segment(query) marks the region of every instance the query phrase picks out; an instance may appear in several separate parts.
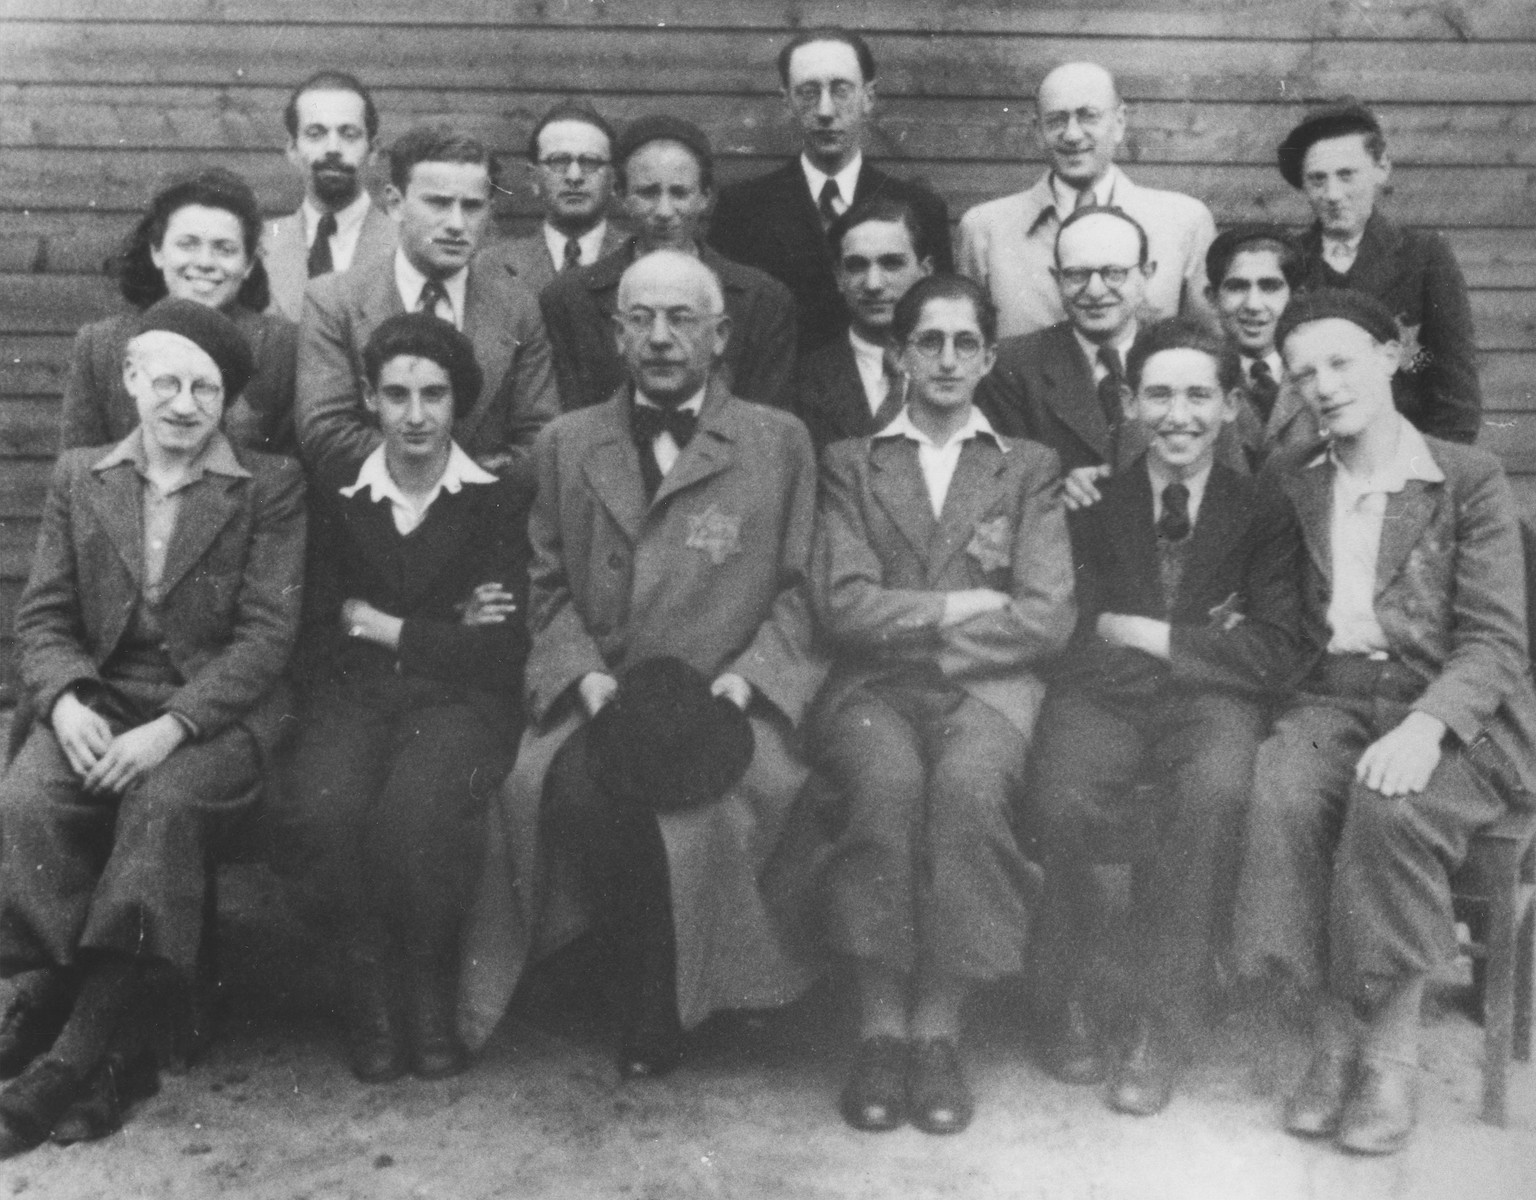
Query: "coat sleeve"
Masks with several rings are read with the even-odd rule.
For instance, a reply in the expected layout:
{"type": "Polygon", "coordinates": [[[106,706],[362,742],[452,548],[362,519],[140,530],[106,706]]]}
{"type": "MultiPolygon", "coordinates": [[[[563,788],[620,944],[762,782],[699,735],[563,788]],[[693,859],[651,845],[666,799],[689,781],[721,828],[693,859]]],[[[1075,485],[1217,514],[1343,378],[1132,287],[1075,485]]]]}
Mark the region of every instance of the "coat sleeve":
{"type": "Polygon", "coordinates": [[[569,281],[557,278],[540,291],[539,302],[557,390],[557,400],[562,411],[570,411],[598,403],[603,398],[594,395],[582,367],[581,341],[574,307],[577,299],[570,291],[569,281]]]}
{"type": "Polygon", "coordinates": [[[986,239],[987,232],[984,222],[978,219],[978,210],[972,209],[964,214],[959,225],[959,242],[956,252],[956,265],[958,272],[972,279],[990,292],[986,239]]]}
{"type": "Polygon", "coordinates": [[[496,445],[478,445],[476,457],[495,459],[498,473],[520,475],[525,481],[530,473],[532,447],[541,429],[560,412],[560,398],[546,326],[534,297],[519,285],[507,319],[516,342],[512,360],[493,403],[494,423],[500,426],[496,445]]]}
{"type": "Polygon", "coordinates": [[[1206,255],[1216,235],[1216,226],[1210,209],[1196,199],[1189,229],[1182,275],[1180,311],[1183,315],[1192,316],[1214,329],[1219,328],[1218,317],[1205,292],[1207,281],[1205,266],[1206,255]]]}
{"type": "Polygon", "coordinates": [[[793,297],[779,280],[763,275],[754,307],[752,330],[733,330],[731,336],[749,336],[751,343],[741,361],[742,375],[732,383],[732,390],[742,398],[790,412],[794,408],[793,380],[797,346],[797,335],[793,297]]]}
{"type": "Polygon", "coordinates": [[[110,441],[106,418],[107,398],[104,390],[112,385],[112,380],[98,378],[96,367],[96,326],[86,326],[79,331],[73,345],[69,372],[65,382],[60,411],[60,449],[101,445],[110,441]]]}
{"type": "Polygon", "coordinates": [[[331,275],[317,280],[306,289],[297,356],[296,418],[300,451],[306,463],[327,486],[344,486],[354,478],[363,461],[382,439],[369,419],[363,403],[357,366],[354,362],[355,338],[341,286],[347,276],[331,275]]]}
{"type": "Polygon", "coordinates": [[[1430,234],[1425,240],[1422,307],[1423,317],[1420,333],[1422,409],[1418,423],[1423,432],[1450,441],[1471,444],[1477,437],[1481,426],[1482,400],[1476,361],[1475,330],[1464,277],[1449,247],[1438,235],[1430,234]]]}

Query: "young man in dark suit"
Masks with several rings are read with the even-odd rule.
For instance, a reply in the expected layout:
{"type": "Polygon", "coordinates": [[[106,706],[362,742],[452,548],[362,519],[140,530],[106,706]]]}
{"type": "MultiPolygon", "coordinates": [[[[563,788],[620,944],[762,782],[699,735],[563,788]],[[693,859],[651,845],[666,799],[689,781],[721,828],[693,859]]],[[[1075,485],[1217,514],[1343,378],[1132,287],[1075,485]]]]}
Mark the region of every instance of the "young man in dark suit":
{"type": "Polygon", "coordinates": [[[1112,1071],[1108,1103],[1119,1111],[1145,1116],[1162,1110],[1195,1044],[1209,1003],[1215,950],[1235,879],[1254,756],[1266,727],[1268,701],[1290,687],[1299,662],[1296,623],[1301,544],[1289,505],[1278,490],[1216,462],[1216,440],[1236,414],[1236,357],[1215,334],[1185,317],[1142,329],[1127,359],[1127,419],[1142,427],[1149,449],[1132,467],[1101,485],[1102,500],[1070,516],[1081,612],[1074,645],[1057,666],[1037,734],[1025,823],[1048,882],[1040,972],[1049,1016],[1048,1064],[1067,1082],[1096,1083],[1112,1071]],[[1093,866],[1104,832],[1118,828],[1155,841],[1132,974],[1133,1028],[1126,1054],[1111,1066],[1084,988],[1099,913],[1093,866]],[[1142,780],[1161,785],[1161,805],[1143,812],[1142,780]]]}
{"type": "Polygon", "coordinates": [[[850,321],[834,276],[833,257],[824,235],[832,222],[853,205],[880,195],[909,202],[924,227],[935,271],[954,271],[948,215],[944,201],[922,185],[894,177],[863,161],[864,132],[875,102],[875,62],[869,46],[859,34],[841,28],[815,28],[796,35],[778,54],[778,68],[785,100],[803,138],[802,155],[769,173],[722,189],[710,227],[710,243],[726,257],[773,274],[789,288],[796,304],[802,348],[815,349],[841,336],[850,321]]]}

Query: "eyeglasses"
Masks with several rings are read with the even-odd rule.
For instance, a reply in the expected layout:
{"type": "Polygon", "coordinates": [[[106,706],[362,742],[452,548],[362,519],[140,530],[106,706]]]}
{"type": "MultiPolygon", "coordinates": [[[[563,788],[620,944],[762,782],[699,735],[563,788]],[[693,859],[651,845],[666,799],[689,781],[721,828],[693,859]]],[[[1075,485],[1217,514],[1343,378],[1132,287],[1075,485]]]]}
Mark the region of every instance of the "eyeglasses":
{"type": "Polygon", "coordinates": [[[1041,123],[1046,131],[1053,134],[1064,132],[1068,127],[1072,118],[1076,118],[1079,125],[1085,128],[1096,128],[1102,124],[1109,115],[1108,111],[1089,107],[1084,107],[1074,110],[1054,110],[1043,115],[1041,123]]]}
{"type": "Polygon", "coordinates": [[[175,375],[161,375],[150,378],[150,384],[156,396],[163,401],[171,401],[179,395],[184,386],[188,386],[194,400],[199,404],[208,405],[221,398],[224,392],[222,384],[205,379],[195,379],[188,382],[175,375]]]}
{"type": "Polygon", "coordinates": [[[1125,284],[1135,268],[1110,266],[1094,268],[1059,268],[1054,273],[1059,282],[1070,291],[1079,292],[1087,288],[1095,274],[1100,277],[1106,288],[1116,291],[1125,284]]]}
{"type": "Polygon", "coordinates": [[[548,155],[538,160],[540,166],[554,174],[565,174],[574,163],[583,175],[591,175],[610,165],[609,159],[593,155],[584,155],[576,156],[561,153],[548,155]]]}
{"type": "Polygon", "coordinates": [[[858,91],[858,85],[848,80],[835,80],[825,85],[809,82],[796,86],[791,93],[796,103],[804,107],[811,107],[819,102],[824,88],[835,104],[842,105],[852,100],[858,91]]]}
{"type": "Polygon", "coordinates": [[[947,344],[952,344],[956,359],[962,362],[971,362],[981,357],[985,350],[985,343],[979,335],[964,331],[949,335],[939,330],[929,330],[912,337],[908,343],[922,359],[936,360],[941,357],[947,344]]]}
{"type": "Polygon", "coordinates": [[[703,315],[687,310],[668,310],[654,311],[646,309],[631,309],[619,315],[619,319],[628,331],[635,335],[644,335],[650,332],[659,316],[668,329],[679,333],[688,334],[700,328],[707,318],[703,315]]]}

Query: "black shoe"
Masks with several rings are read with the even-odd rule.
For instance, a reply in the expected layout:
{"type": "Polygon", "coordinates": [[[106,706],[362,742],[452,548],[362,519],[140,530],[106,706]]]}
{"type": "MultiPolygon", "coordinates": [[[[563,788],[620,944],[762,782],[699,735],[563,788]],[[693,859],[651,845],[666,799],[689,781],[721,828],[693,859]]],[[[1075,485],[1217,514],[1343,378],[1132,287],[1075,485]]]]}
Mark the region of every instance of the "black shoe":
{"type": "Polygon", "coordinates": [[[840,1110],[845,1121],[853,1128],[865,1131],[888,1131],[899,1127],[905,1119],[907,1079],[910,1049],[906,1041],[888,1034],[862,1039],[857,1048],[851,1072],[840,1097],[840,1110]]]}
{"type": "Polygon", "coordinates": [[[1339,1129],[1346,1102],[1352,1090],[1356,1071],[1356,1058],[1351,1054],[1317,1051],[1312,1057],[1302,1079],[1287,1101],[1283,1121],[1287,1131],[1298,1136],[1314,1138],[1333,1136],[1339,1129]]]}
{"type": "Polygon", "coordinates": [[[423,1079],[445,1078],[462,1072],[468,1066],[468,1056],[457,1035],[454,995],[442,975],[430,965],[415,968],[408,1020],[408,1036],[411,1072],[423,1079]]]}
{"type": "Polygon", "coordinates": [[[49,1049],[64,1025],[70,1009],[69,986],[62,972],[45,967],[18,978],[11,1001],[0,1018],[0,1080],[13,1078],[22,1072],[36,1057],[49,1049]]]}
{"type": "Polygon", "coordinates": [[[1406,1143],[1416,1123],[1414,1084],[1416,1068],[1400,1063],[1366,1061],[1361,1064],[1357,1081],[1345,1105],[1339,1122],[1338,1143],[1342,1149],[1358,1154],[1379,1155],[1393,1153],[1406,1143]]]}
{"type": "Polygon", "coordinates": [[[57,1058],[47,1055],[36,1059],[17,1077],[0,1090],[0,1158],[9,1157],[37,1146],[49,1137],[54,1125],[86,1087],[86,1082],[76,1070],[57,1058]]]}
{"type": "Polygon", "coordinates": [[[1161,1112],[1170,1101],[1174,1084],[1183,1066],[1184,1052],[1162,1021],[1138,1016],[1130,1048],[1117,1067],[1108,1098],[1110,1108],[1132,1115],[1147,1116],[1161,1112]]]}
{"type": "Polygon", "coordinates": [[[122,1128],[124,1115],[130,1105],[159,1092],[159,1077],[152,1055],[144,1053],[134,1064],[125,1063],[117,1054],[111,1054],[87,1082],[83,1091],[58,1119],[51,1132],[51,1141],[60,1145],[96,1140],[109,1136],[122,1128]]]}
{"type": "Polygon", "coordinates": [[[916,1041],[912,1049],[909,1064],[907,1096],[908,1115],[914,1125],[926,1133],[940,1135],[960,1133],[969,1125],[974,1113],[974,1098],[965,1080],[956,1043],[949,1038],[916,1041]]]}
{"type": "Polygon", "coordinates": [[[382,1083],[400,1078],[407,1069],[407,1058],[388,981],[378,963],[354,958],[349,962],[350,972],[345,1020],[345,1038],[349,1064],[355,1076],[364,1083],[382,1083]]]}
{"type": "Polygon", "coordinates": [[[1054,1015],[1043,1056],[1044,1064],[1055,1077],[1069,1084],[1084,1085],[1101,1083],[1108,1075],[1108,1063],[1085,1007],[1080,999],[1074,997],[1063,1004],[1054,1015]]]}

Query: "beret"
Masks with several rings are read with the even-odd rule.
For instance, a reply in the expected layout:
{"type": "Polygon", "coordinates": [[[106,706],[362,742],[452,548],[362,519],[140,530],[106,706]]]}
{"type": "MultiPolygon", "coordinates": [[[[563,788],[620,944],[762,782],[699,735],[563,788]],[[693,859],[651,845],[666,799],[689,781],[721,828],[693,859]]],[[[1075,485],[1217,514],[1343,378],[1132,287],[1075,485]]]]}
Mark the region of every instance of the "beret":
{"type": "Polygon", "coordinates": [[[378,325],[370,335],[363,349],[364,376],[375,386],[383,366],[393,358],[403,355],[428,359],[441,367],[448,376],[453,392],[455,418],[467,416],[483,389],[483,372],[477,361],[473,345],[469,338],[448,322],[426,312],[396,313],[378,325]]]}
{"type": "Polygon", "coordinates": [[[153,304],[142,313],[135,329],[135,335],[156,331],[175,333],[191,341],[204,351],[219,368],[225,396],[228,401],[239,395],[256,371],[253,355],[245,336],[231,320],[218,310],[189,300],[167,297],[153,304]]]}
{"type": "Polygon", "coordinates": [[[1257,241],[1270,241],[1283,246],[1294,246],[1290,232],[1282,226],[1268,223],[1244,223],[1224,229],[1212,242],[1205,257],[1205,268],[1207,279],[1212,288],[1219,288],[1232,260],[1241,248],[1257,241]]]}
{"type": "Polygon", "coordinates": [[[1396,318],[1382,302],[1366,293],[1351,289],[1321,289],[1293,297],[1277,323],[1276,344],[1282,346],[1287,337],[1301,324],[1328,319],[1342,319],[1354,323],[1382,343],[1398,340],[1401,335],[1396,318]]]}
{"type": "Polygon", "coordinates": [[[1303,163],[1308,150],[1317,141],[1355,133],[1382,136],[1382,129],[1375,115],[1361,104],[1353,101],[1344,101],[1314,110],[1292,129],[1277,149],[1278,166],[1283,178],[1294,188],[1301,189],[1303,163]]]}
{"type": "Polygon", "coordinates": [[[649,143],[662,140],[675,141],[687,147],[699,160],[703,174],[708,175],[712,169],[713,157],[708,137],[701,128],[689,121],[666,114],[655,114],[640,117],[626,126],[619,136],[614,148],[614,162],[622,167],[637,150],[649,143]]]}

